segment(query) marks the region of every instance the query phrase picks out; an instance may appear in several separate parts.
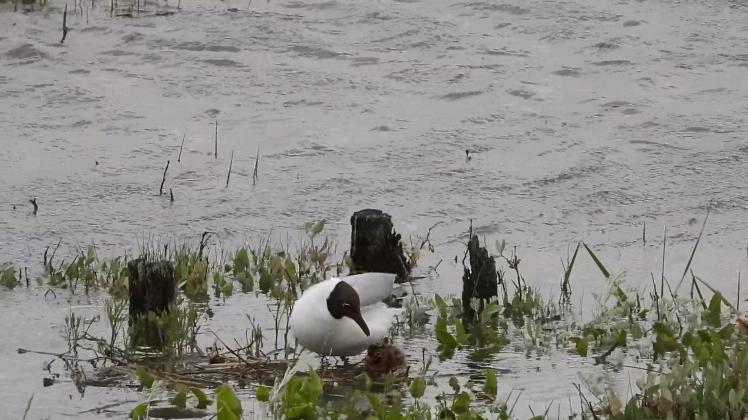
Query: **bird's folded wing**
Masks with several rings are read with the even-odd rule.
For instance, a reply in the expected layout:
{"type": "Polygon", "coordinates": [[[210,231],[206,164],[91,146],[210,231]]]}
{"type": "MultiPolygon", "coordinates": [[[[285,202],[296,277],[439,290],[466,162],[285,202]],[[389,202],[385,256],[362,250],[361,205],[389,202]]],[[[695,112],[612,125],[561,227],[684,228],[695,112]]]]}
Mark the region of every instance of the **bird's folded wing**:
{"type": "Polygon", "coordinates": [[[381,301],[391,295],[396,274],[384,273],[365,273],[348,276],[341,279],[351,285],[359,295],[361,306],[367,306],[381,301]]]}

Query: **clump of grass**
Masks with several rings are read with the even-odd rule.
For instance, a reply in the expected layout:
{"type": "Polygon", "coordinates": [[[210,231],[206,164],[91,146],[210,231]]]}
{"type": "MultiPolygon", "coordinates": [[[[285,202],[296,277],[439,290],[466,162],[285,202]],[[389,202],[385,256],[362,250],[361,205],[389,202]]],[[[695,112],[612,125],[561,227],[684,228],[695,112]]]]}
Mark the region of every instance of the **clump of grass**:
{"type": "Polygon", "coordinates": [[[20,284],[20,280],[16,276],[16,271],[14,267],[11,263],[4,263],[0,265],[0,285],[1,285],[9,289],[13,289],[20,284]]]}

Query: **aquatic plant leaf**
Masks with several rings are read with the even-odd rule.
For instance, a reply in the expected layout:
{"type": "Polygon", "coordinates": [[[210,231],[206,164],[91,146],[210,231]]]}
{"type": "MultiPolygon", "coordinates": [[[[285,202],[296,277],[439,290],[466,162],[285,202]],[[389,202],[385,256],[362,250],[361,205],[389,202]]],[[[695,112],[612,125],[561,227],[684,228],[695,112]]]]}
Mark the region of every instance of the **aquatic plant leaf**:
{"type": "Polygon", "coordinates": [[[307,402],[314,403],[316,404],[323,392],[322,381],[314,370],[310,368],[308,375],[302,383],[299,389],[299,394],[303,396],[307,402]]]}
{"type": "Polygon", "coordinates": [[[129,414],[129,418],[133,420],[138,420],[145,419],[147,414],[148,408],[148,403],[142,403],[133,408],[129,414]]]}
{"type": "Polygon", "coordinates": [[[498,314],[500,311],[500,307],[498,301],[494,300],[487,304],[483,309],[480,316],[482,325],[486,325],[490,323],[494,315],[498,314]]]}
{"type": "Polygon", "coordinates": [[[208,398],[207,394],[200,389],[194,387],[190,387],[189,390],[198,400],[198,404],[197,404],[196,408],[200,409],[204,409],[208,407],[213,401],[209,398],[208,398]]]}
{"type": "Polygon", "coordinates": [[[590,256],[593,260],[605,278],[610,278],[610,274],[603,264],[598,258],[593,251],[589,248],[587,244],[583,242],[583,245],[588,252],[590,256]]]}
{"type": "Polygon", "coordinates": [[[454,376],[449,379],[448,383],[455,393],[457,393],[459,392],[461,388],[458,381],[457,377],[454,376]]]}
{"type": "Polygon", "coordinates": [[[410,394],[412,397],[417,399],[423,397],[426,387],[426,383],[423,377],[417,377],[411,382],[410,389],[410,394]]]}
{"type": "Polygon", "coordinates": [[[265,402],[269,401],[270,394],[269,389],[269,388],[261,385],[257,387],[256,394],[256,398],[258,401],[265,402]]]}
{"type": "Polygon", "coordinates": [[[187,397],[187,391],[185,390],[181,390],[173,397],[169,400],[170,403],[175,406],[180,408],[184,408],[186,407],[187,397]]]}
{"type": "Polygon", "coordinates": [[[443,298],[438,294],[434,294],[434,304],[439,313],[440,318],[447,318],[447,305],[443,298]]]}
{"type": "Polygon", "coordinates": [[[288,408],[286,412],[286,416],[289,420],[302,419],[312,419],[316,418],[315,404],[310,403],[304,403],[299,405],[288,408]]]}
{"type": "Polygon", "coordinates": [[[484,386],[484,392],[488,395],[494,398],[496,397],[498,389],[497,379],[496,374],[494,369],[488,368],[485,372],[486,378],[484,386]]]}
{"type": "Polygon", "coordinates": [[[216,394],[217,410],[217,420],[230,420],[239,419],[243,413],[243,409],[240,401],[236,396],[230,385],[224,384],[217,388],[216,394]]]}
{"type": "Polygon", "coordinates": [[[672,330],[665,324],[657,322],[652,326],[656,334],[656,339],[653,345],[655,361],[660,355],[664,355],[666,352],[678,350],[680,348],[680,344],[677,340],[672,330]]]}
{"type": "Polygon", "coordinates": [[[151,388],[156,378],[155,376],[149,373],[142,367],[138,366],[136,369],[136,375],[138,376],[140,383],[143,388],[151,388]]]}
{"type": "Polygon", "coordinates": [[[452,410],[457,414],[464,414],[468,412],[470,408],[470,404],[471,400],[469,394],[464,391],[457,395],[454,401],[452,406],[452,410]]]}
{"type": "Polygon", "coordinates": [[[568,339],[575,344],[576,350],[580,356],[585,357],[588,355],[588,350],[589,344],[586,338],[580,337],[572,337],[568,339]]]}
{"type": "Polygon", "coordinates": [[[325,226],[326,222],[327,221],[323,219],[314,224],[314,225],[311,231],[312,236],[315,236],[322,232],[325,226]]]}
{"type": "Polygon", "coordinates": [[[250,264],[248,253],[246,248],[241,248],[236,254],[234,258],[233,265],[233,271],[235,275],[239,273],[247,272],[249,268],[250,264]]]}
{"type": "Polygon", "coordinates": [[[216,420],[239,420],[242,418],[232,411],[228,403],[225,401],[218,400],[217,403],[216,420]]]}
{"type": "Polygon", "coordinates": [[[16,279],[14,266],[9,265],[4,268],[0,267],[2,270],[0,273],[0,284],[8,288],[12,289],[18,285],[18,280],[16,279]]]}
{"type": "Polygon", "coordinates": [[[446,356],[451,357],[451,356],[458,345],[456,338],[448,332],[446,322],[444,318],[438,317],[436,324],[436,337],[439,344],[439,351],[443,352],[446,356]]]}
{"type": "MultiPolygon", "coordinates": [[[[367,393],[367,398],[374,412],[381,416],[385,413],[385,408],[384,404],[380,400],[376,393],[367,393]]],[[[411,386],[412,388],[412,383],[411,386]]]]}
{"type": "Polygon", "coordinates": [[[260,274],[259,287],[261,292],[265,294],[269,292],[272,287],[274,283],[273,278],[269,271],[265,269],[263,269],[260,274]]]}
{"type": "Polygon", "coordinates": [[[708,325],[715,328],[719,328],[721,324],[720,318],[721,316],[721,308],[722,298],[719,293],[715,293],[712,297],[709,304],[708,310],[703,315],[704,319],[708,325]]]}
{"type": "Polygon", "coordinates": [[[577,245],[574,252],[571,260],[568,267],[566,269],[564,275],[564,279],[563,283],[564,285],[568,285],[574,264],[580,247],[580,243],[577,243],[577,245]]]}
{"type": "Polygon", "coordinates": [[[643,332],[639,323],[637,322],[633,322],[630,327],[630,331],[633,339],[637,340],[643,337],[643,332]]]}
{"type": "Polygon", "coordinates": [[[457,319],[455,322],[455,338],[458,344],[464,346],[469,344],[469,337],[466,331],[461,319],[457,319]]]}

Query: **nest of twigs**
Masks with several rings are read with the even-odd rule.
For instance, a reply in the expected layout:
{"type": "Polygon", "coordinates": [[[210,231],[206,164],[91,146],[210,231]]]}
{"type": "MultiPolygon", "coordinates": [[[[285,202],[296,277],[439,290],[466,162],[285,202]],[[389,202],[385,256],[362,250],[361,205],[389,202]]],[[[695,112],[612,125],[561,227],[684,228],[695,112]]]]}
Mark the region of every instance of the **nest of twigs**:
{"type": "MultiPolygon", "coordinates": [[[[290,361],[242,356],[230,350],[225,352],[210,348],[207,354],[191,353],[175,358],[148,360],[97,369],[93,376],[86,379],[84,384],[88,386],[113,387],[136,387],[140,385],[136,371],[140,367],[168,383],[193,387],[212,387],[231,382],[243,387],[250,384],[262,384],[272,386],[277,378],[283,377],[289,366],[290,361]]],[[[335,364],[325,363],[316,371],[323,383],[335,383],[341,385],[354,385],[365,381],[365,374],[372,379],[377,380],[389,375],[397,379],[405,379],[408,373],[407,365],[401,351],[390,345],[370,346],[365,360],[354,364],[335,364]]],[[[306,374],[303,370],[298,374],[306,374]]]]}

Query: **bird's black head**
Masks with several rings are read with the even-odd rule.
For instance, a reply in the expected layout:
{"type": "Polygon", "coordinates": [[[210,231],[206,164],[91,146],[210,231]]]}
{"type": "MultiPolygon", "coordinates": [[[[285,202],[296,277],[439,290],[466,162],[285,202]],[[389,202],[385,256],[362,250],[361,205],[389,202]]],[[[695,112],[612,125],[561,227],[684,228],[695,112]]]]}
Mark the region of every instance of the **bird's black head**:
{"type": "Polygon", "coordinates": [[[349,284],[344,281],[340,281],[336,285],[327,299],[327,307],[329,312],[335,319],[339,319],[345,316],[350,318],[356,322],[367,336],[370,336],[370,331],[361,314],[360,299],[358,293],[349,284]]]}

